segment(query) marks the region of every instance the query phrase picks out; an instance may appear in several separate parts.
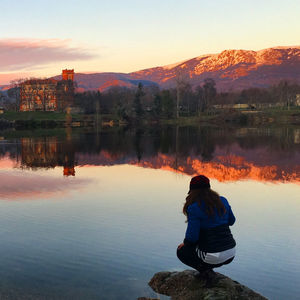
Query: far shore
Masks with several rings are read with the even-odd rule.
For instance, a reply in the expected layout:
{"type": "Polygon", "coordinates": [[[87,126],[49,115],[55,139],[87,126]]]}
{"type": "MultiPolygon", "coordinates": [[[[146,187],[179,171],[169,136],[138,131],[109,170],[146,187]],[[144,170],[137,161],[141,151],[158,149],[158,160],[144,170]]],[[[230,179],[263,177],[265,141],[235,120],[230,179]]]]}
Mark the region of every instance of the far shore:
{"type": "Polygon", "coordinates": [[[69,115],[62,112],[24,112],[6,111],[0,115],[0,129],[11,128],[19,129],[38,128],[53,128],[76,127],[94,127],[96,128],[106,126],[112,127],[117,126],[135,126],[167,125],[190,126],[208,125],[215,126],[270,126],[278,126],[282,125],[289,126],[300,126],[300,107],[294,107],[288,110],[286,109],[267,109],[259,111],[254,110],[236,110],[212,111],[201,114],[198,116],[181,116],[178,118],[156,118],[147,113],[142,118],[133,118],[129,120],[118,119],[118,116],[110,114],[73,114],[69,115]]]}

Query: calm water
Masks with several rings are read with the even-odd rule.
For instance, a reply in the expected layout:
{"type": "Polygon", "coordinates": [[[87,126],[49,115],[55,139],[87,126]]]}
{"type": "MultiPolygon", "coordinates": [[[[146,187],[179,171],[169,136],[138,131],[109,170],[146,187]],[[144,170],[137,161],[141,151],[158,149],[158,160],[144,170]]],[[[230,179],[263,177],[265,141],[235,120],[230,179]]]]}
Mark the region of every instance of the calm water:
{"type": "Polygon", "coordinates": [[[245,128],[241,129],[183,128],[166,127],[147,129],[107,129],[97,133],[66,130],[51,132],[0,132],[0,290],[2,294],[13,299],[124,299],[135,299],[140,296],[156,296],[146,284],[154,273],[163,270],[182,270],[187,268],[176,259],[176,246],[183,241],[186,224],[181,211],[191,176],[203,173],[211,178],[213,188],[229,199],[237,220],[232,230],[238,244],[237,256],[233,263],[218,270],[223,273],[272,299],[299,299],[300,273],[300,241],[298,232],[300,225],[300,129],[265,129],[245,128]]]}

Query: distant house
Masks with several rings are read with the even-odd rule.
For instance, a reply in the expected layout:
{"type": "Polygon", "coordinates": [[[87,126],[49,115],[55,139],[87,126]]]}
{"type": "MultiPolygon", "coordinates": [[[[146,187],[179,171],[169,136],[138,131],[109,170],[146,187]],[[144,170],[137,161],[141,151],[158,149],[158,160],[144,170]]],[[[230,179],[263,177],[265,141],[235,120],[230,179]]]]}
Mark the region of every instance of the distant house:
{"type": "Polygon", "coordinates": [[[3,114],[5,111],[3,107],[0,107],[0,114],[3,114]]]}
{"type": "Polygon", "coordinates": [[[239,110],[247,109],[245,110],[250,109],[254,109],[257,107],[253,104],[246,104],[242,103],[238,103],[236,104],[220,104],[214,105],[212,106],[216,109],[241,109],[239,110]]]}
{"type": "Polygon", "coordinates": [[[62,80],[48,79],[32,79],[24,81],[20,85],[20,111],[65,111],[67,107],[72,106],[74,99],[74,70],[66,70],[68,69],[62,71],[62,80]]]}
{"type": "Polygon", "coordinates": [[[235,109],[250,109],[253,107],[249,104],[241,103],[236,103],[238,104],[234,104],[233,107],[235,109]]]}
{"type": "Polygon", "coordinates": [[[300,106],[300,94],[297,94],[296,97],[295,102],[295,106],[300,106]]]}

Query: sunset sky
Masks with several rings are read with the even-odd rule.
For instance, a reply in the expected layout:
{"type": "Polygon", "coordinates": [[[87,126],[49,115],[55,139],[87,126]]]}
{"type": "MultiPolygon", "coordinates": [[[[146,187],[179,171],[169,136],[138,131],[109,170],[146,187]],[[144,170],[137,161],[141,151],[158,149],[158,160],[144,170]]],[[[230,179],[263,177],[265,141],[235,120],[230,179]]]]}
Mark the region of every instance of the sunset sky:
{"type": "Polygon", "coordinates": [[[291,46],[300,45],[300,0],[243,0],[217,0],[213,1],[191,0],[182,1],[172,0],[138,0],[116,1],[92,0],[85,1],[71,0],[0,0],[2,14],[0,20],[1,31],[0,36],[0,84],[5,84],[15,78],[35,76],[46,77],[59,74],[63,68],[74,68],[76,72],[128,72],[177,62],[207,53],[216,53],[226,49],[247,49],[256,50],[276,46],[291,46]]]}

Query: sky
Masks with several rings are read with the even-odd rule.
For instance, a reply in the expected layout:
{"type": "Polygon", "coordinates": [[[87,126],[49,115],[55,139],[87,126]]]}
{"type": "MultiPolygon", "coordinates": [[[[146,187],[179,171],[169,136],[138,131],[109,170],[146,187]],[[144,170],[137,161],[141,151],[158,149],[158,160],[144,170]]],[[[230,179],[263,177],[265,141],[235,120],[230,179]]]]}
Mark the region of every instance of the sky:
{"type": "Polygon", "coordinates": [[[211,1],[195,0],[126,0],[105,1],[101,0],[88,0],[84,1],[72,0],[0,0],[1,13],[0,24],[0,84],[8,84],[12,79],[30,77],[47,77],[60,74],[62,69],[69,68],[78,73],[117,72],[131,72],[147,68],[171,64],[205,54],[221,52],[226,49],[238,49],[257,50],[278,46],[293,46],[300,45],[300,0],[215,0],[211,1]]]}

